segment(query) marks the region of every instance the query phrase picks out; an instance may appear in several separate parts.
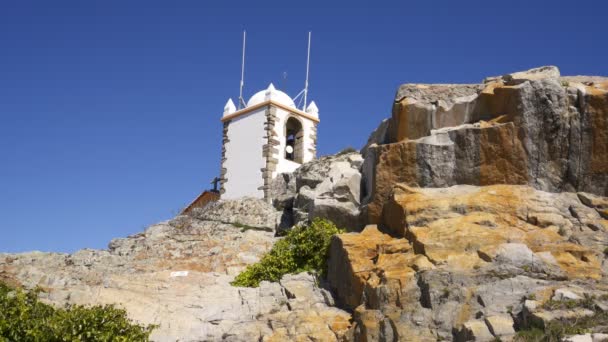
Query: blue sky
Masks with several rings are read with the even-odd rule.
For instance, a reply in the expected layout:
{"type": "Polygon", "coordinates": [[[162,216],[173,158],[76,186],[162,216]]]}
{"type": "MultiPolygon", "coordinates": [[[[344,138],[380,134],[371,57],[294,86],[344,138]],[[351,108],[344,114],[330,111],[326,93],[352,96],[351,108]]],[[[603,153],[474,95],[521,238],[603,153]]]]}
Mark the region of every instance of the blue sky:
{"type": "Polygon", "coordinates": [[[318,146],[320,154],[330,154],[348,146],[361,147],[374,127],[389,114],[393,96],[400,83],[473,83],[489,76],[550,64],[559,66],[563,74],[608,75],[606,28],[608,5],[605,1],[344,1],[113,1],[6,1],[0,1],[0,230],[0,253],[34,250],[70,252],[82,248],[105,248],[110,239],[139,232],[147,225],[170,218],[206,187],[219,172],[221,125],[219,120],[227,97],[238,97],[242,29],[248,31],[248,44],[245,89],[246,98],[271,83],[293,96],[303,89],[307,30],[313,34],[309,97],[318,103],[321,118],[318,146]]]}

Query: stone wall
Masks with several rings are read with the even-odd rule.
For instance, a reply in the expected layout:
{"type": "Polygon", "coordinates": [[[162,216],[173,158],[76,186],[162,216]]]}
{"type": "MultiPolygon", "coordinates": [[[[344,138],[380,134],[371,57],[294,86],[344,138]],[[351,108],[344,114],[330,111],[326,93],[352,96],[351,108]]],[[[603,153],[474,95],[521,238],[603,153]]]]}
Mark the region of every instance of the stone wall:
{"type": "Polygon", "coordinates": [[[225,188],[224,186],[227,180],[226,175],[227,170],[224,165],[226,160],[226,145],[229,141],[228,132],[230,121],[224,121],[223,124],[222,142],[221,159],[220,182],[220,194],[225,194],[225,188]]]}
{"type": "Polygon", "coordinates": [[[277,156],[279,153],[278,147],[280,144],[279,138],[275,130],[275,125],[277,121],[276,108],[271,106],[265,110],[266,120],[264,124],[264,129],[266,133],[264,137],[267,141],[263,148],[263,157],[266,162],[266,166],[261,169],[264,185],[259,189],[264,191],[264,198],[269,202],[271,201],[269,189],[273,174],[276,170],[278,162],[277,156]]]}

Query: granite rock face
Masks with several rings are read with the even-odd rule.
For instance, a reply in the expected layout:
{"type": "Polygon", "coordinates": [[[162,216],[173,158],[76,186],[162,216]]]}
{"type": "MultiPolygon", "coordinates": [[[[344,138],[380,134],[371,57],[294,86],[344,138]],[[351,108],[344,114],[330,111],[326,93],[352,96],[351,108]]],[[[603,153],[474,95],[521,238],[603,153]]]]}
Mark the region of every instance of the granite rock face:
{"type": "Polygon", "coordinates": [[[270,231],[274,231],[280,222],[280,213],[271,205],[261,199],[245,197],[237,200],[222,200],[211,203],[204,208],[195,208],[192,215],[199,220],[221,222],[241,226],[259,228],[265,228],[270,231]]]}
{"type": "Polygon", "coordinates": [[[583,299],[585,293],[599,300],[608,294],[608,285],[605,281],[604,250],[608,243],[608,221],[602,218],[597,208],[580,200],[576,193],[552,193],[536,190],[530,186],[502,185],[482,186],[459,185],[443,188],[417,188],[397,183],[388,202],[384,207],[380,224],[367,226],[361,233],[349,233],[336,236],[332,241],[329,263],[329,284],[336,294],[338,304],[354,311],[352,333],[356,341],[384,340],[427,341],[445,340],[478,341],[509,340],[515,333],[515,326],[519,329],[532,325],[531,320],[544,319],[546,323],[559,318],[559,310],[544,309],[535,311],[524,307],[525,298],[538,298],[540,305],[552,298],[556,300],[583,299]],[[567,291],[575,285],[576,290],[567,291]]]}
{"type": "Polygon", "coordinates": [[[382,207],[387,199],[392,185],[398,182],[420,187],[444,187],[459,184],[479,185],[504,184],[527,184],[537,189],[551,192],[582,191],[602,196],[608,196],[608,78],[578,76],[561,78],[557,67],[543,67],[535,69],[486,79],[484,83],[473,85],[433,85],[407,84],[400,87],[397,93],[387,131],[386,143],[366,148],[367,167],[363,168],[364,187],[371,193],[365,201],[365,212],[370,222],[378,222],[382,207]]]}
{"type": "MultiPolygon", "coordinates": [[[[353,324],[349,334],[355,341],[435,341],[439,340],[472,341],[512,340],[518,330],[591,317],[608,309],[603,302],[608,296],[606,251],[608,247],[607,197],[608,193],[608,78],[589,76],[562,77],[556,67],[548,66],[486,79],[481,84],[405,84],[397,90],[391,118],[380,124],[362,150],[362,215],[369,225],[360,233],[341,234],[333,239],[330,254],[328,279],[338,304],[353,311],[353,324]]],[[[604,334],[603,322],[590,328],[589,336],[572,336],[571,340],[604,334]]]]}
{"type": "Polygon", "coordinates": [[[262,254],[270,249],[276,238],[266,228],[274,225],[275,220],[267,204],[247,199],[220,203],[188,216],[179,216],[172,220],[151,226],[143,233],[111,241],[108,250],[82,250],[72,254],[44,253],[0,254],[0,280],[15,285],[20,285],[30,288],[40,286],[47,292],[42,294],[44,301],[61,306],[67,303],[91,305],[100,304],[116,304],[126,309],[130,318],[142,323],[160,325],[151,335],[152,341],[280,341],[313,338],[320,341],[340,340],[349,328],[350,314],[333,306],[334,300],[329,292],[318,287],[312,276],[307,274],[285,276],[280,283],[263,282],[259,288],[243,288],[230,286],[230,281],[249,264],[258,261],[262,254]],[[225,222],[236,222],[237,226],[225,222]]]}
{"type": "Polygon", "coordinates": [[[363,224],[359,209],[361,198],[361,174],[360,169],[363,162],[362,156],[357,151],[322,157],[304,164],[292,174],[281,174],[274,179],[271,184],[271,195],[276,208],[283,211],[283,224],[286,228],[292,225],[303,223],[318,217],[327,219],[335,223],[339,227],[349,230],[361,230],[363,224]]]}

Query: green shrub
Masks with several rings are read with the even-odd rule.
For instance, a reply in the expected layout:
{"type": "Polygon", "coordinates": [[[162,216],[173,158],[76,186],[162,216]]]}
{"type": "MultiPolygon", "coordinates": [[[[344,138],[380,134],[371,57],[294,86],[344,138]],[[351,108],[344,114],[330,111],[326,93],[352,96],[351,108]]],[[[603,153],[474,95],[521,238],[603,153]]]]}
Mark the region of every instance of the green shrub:
{"type": "Polygon", "coordinates": [[[27,291],[11,288],[0,282],[0,341],[147,341],[152,330],[156,326],[140,326],[131,322],[127,317],[125,310],[119,309],[111,305],[87,307],[78,305],[68,306],[64,309],[58,309],[39,301],[38,296],[40,290],[27,291]]]}
{"type": "Polygon", "coordinates": [[[522,342],[556,342],[563,341],[564,337],[574,335],[590,333],[595,330],[596,327],[600,327],[599,332],[603,332],[604,331],[600,328],[605,326],[606,322],[606,314],[602,313],[592,316],[587,316],[572,320],[564,319],[560,319],[547,323],[544,329],[537,326],[530,327],[526,329],[518,331],[513,341],[522,342]]]}
{"type": "Polygon", "coordinates": [[[315,219],[310,225],[297,227],[287,232],[286,236],[274,244],[272,248],[259,262],[249,266],[242,273],[238,275],[231,284],[235,286],[256,287],[264,280],[276,282],[285,274],[307,271],[324,276],[327,268],[326,263],[330,241],[332,236],[343,231],[327,220],[315,219]]]}
{"type": "Polygon", "coordinates": [[[562,341],[565,336],[590,333],[592,332],[599,333],[604,333],[608,332],[608,312],[603,312],[596,307],[593,296],[585,295],[585,298],[580,300],[566,300],[558,301],[550,300],[544,303],[542,308],[546,310],[570,310],[578,308],[583,308],[593,310],[594,314],[590,316],[586,316],[569,319],[562,318],[546,323],[544,327],[534,325],[519,331],[515,337],[514,341],[527,342],[555,342],[562,341]]]}

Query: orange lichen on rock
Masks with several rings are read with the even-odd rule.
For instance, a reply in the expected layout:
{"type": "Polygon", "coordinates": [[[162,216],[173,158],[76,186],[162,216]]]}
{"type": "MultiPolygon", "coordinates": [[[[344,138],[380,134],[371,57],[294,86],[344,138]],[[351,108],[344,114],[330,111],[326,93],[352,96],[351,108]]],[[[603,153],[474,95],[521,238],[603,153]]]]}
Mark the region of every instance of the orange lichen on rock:
{"type": "MultiPolygon", "coordinates": [[[[560,228],[551,229],[551,227],[567,226],[565,219],[558,215],[531,215],[535,212],[542,212],[547,210],[542,204],[543,193],[526,186],[495,185],[483,187],[457,186],[449,188],[433,189],[412,188],[405,185],[399,185],[394,188],[394,193],[389,204],[385,207],[383,224],[392,232],[398,235],[402,232],[412,243],[417,254],[423,254],[436,266],[444,266],[450,269],[464,271],[478,268],[493,260],[485,260],[480,255],[480,249],[483,256],[495,255],[494,251],[504,244],[511,243],[525,244],[533,253],[549,252],[563,272],[569,277],[575,278],[579,277],[599,279],[601,277],[600,262],[597,256],[598,252],[569,242],[567,238],[558,234],[560,228]],[[542,226],[538,226],[538,216],[543,217],[542,226]]],[[[548,207],[552,204],[546,201],[548,207]]]]}
{"type": "Polygon", "coordinates": [[[589,168],[591,173],[602,174],[608,173],[608,82],[604,82],[593,86],[586,86],[585,88],[587,95],[585,96],[586,108],[590,116],[590,124],[592,131],[591,137],[590,166],[589,168]]]}
{"type": "Polygon", "coordinates": [[[328,276],[331,283],[338,284],[340,293],[346,294],[341,299],[346,306],[353,308],[357,307],[364,296],[371,307],[377,307],[379,299],[374,297],[375,290],[381,287],[386,289],[385,299],[393,303],[399,303],[399,290],[415,283],[415,272],[436,268],[425,255],[416,254],[409,241],[404,238],[394,238],[389,235],[378,230],[377,226],[369,225],[360,233],[347,233],[336,236],[332,242],[328,276]]]}
{"type": "Polygon", "coordinates": [[[521,142],[517,137],[517,129],[512,123],[501,125],[493,125],[479,130],[480,139],[477,147],[479,150],[479,185],[506,184],[525,184],[528,182],[527,157],[523,146],[521,142]]]}

